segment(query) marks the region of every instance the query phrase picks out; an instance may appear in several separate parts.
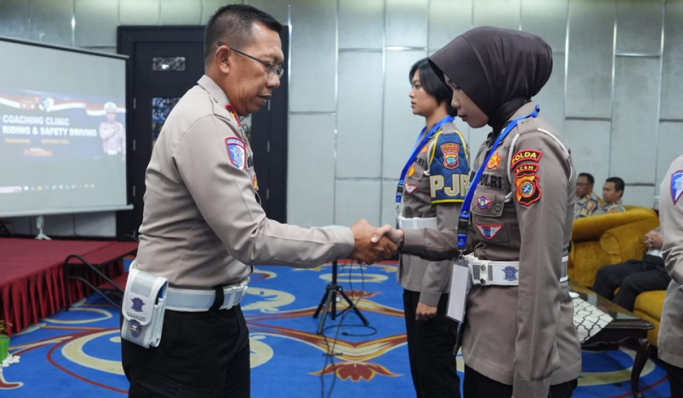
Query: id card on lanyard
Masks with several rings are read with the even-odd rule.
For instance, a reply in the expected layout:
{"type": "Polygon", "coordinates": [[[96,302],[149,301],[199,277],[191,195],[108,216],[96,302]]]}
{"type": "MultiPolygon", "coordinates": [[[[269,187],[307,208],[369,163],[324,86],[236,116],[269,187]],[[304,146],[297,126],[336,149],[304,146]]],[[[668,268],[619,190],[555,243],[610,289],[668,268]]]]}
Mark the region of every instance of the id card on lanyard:
{"type": "Polygon", "coordinates": [[[396,205],[396,210],[397,222],[400,215],[400,204],[402,200],[406,175],[410,167],[417,157],[419,153],[437,131],[445,124],[453,121],[454,117],[449,115],[441,120],[430,129],[429,133],[424,135],[423,139],[420,139],[426,131],[426,127],[422,129],[414,145],[413,151],[402,171],[400,177],[397,187],[395,199],[396,205]]]}
{"type": "Polygon", "coordinates": [[[484,161],[480,166],[471,182],[465,198],[461,208],[461,212],[458,223],[457,246],[460,256],[454,260],[447,316],[459,322],[464,322],[465,316],[467,295],[471,286],[470,267],[463,253],[467,245],[467,236],[469,224],[470,210],[475,191],[481,177],[489,161],[496,149],[510,132],[513,129],[517,126],[518,122],[527,118],[537,118],[540,108],[537,104],[535,110],[528,115],[519,117],[510,122],[498,137],[489,151],[484,161]]]}

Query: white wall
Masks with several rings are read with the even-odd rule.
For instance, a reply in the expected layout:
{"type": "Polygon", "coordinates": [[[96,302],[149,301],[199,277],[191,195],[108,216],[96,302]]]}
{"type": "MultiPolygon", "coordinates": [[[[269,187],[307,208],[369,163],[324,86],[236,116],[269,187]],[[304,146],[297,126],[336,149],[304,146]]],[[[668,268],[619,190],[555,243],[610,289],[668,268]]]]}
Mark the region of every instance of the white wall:
{"type": "MultiPolygon", "coordinates": [[[[434,52],[459,34],[475,26],[492,25],[533,32],[545,38],[553,48],[555,66],[552,78],[536,99],[542,105],[542,113],[564,134],[573,151],[576,168],[594,174],[598,189],[608,176],[621,176],[627,183],[625,203],[652,206],[659,182],[671,161],[683,151],[683,28],[683,0],[395,0],[245,0],[250,4],[273,14],[280,22],[292,25],[289,135],[288,222],[304,225],[349,224],[362,217],[375,224],[394,222],[393,195],[398,174],[423,121],[409,112],[407,73],[413,62],[434,52]]],[[[218,7],[229,2],[214,0],[0,0],[0,34],[58,44],[115,52],[117,24],[203,24],[218,7]]],[[[113,214],[50,217],[46,225],[62,235],[84,231],[114,235],[113,214]]],[[[488,130],[472,131],[460,121],[458,125],[474,149],[482,143],[488,130]]],[[[13,228],[25,230],[34,222],[27,219],[13,219],[13,228]]]]}

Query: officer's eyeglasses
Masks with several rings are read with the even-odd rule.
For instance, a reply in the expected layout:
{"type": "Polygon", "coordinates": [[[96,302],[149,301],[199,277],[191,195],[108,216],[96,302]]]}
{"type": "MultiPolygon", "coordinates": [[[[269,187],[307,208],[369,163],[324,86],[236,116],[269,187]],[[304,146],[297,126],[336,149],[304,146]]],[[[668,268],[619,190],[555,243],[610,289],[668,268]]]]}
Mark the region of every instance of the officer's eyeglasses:
{"type": "Polygon", "coordinates": [[[237,53],[244,56],[256,61],[265,66],[265,70],[268,77],[270,77],[275,74],[280,79],[284,72],[282,64],[275,64],[275,63],[262,60],[246,53],[231,47],[219,41],[217,42],[218,46],[225,46],[237,53]]]}

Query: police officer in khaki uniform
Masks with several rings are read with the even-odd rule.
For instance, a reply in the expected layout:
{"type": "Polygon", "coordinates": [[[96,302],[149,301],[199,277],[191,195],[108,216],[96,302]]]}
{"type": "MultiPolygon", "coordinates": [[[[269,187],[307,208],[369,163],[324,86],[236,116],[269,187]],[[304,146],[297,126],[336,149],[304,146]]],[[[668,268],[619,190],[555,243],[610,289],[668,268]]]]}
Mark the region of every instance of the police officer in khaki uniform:
{"type": "MultiPolygon", "coordinates": [[[[178,103],[169,116],[154,148],[146,174],[145,207],[136,267],[143,272],[168,279],[170,286],[165,300],[167,304],[160,346],[147,348],[122,340],[123,369],[131,384],[130,397],[250,397],[249,343],[247,326],[239,305],[254,264],[291,265],[310,268],[332,260],[351,256],[365,263],[389,257],[395,246],[387,240],[374,244],[370,242],[374,229],[364,220],[347,229],[306,229],[269,220],[258,203],[252,151],[244,136],[238,117],[253,113],[265,104],[279,84],[284,58],[278,33],[283,27],[269,15],[249,6],[229,5],[219,9],[206,26],[205,57],[206,74],[178,103]]],[[[142,302],[133,303],[132,311],[141,310],[142,302]]],[[[124,310],[130,311],[131,303],[124,302],[124,310]]]]}
{"type": "Polygon", "coordinates": [[[576,194],[577,200],[575,206],[575,219],[590,216],[597,209],[601,202],[601,199],[593,192],[594,182],[594,177],[588,173],[580,173],[577,179],[576,194]]]}
{"type": "Polygon", "coordinates": [[[467,258],[474,285],[467,296],[467,309],[462,348],[466,367],[463,391],[465,398],[538,398],[571,396],[581,370],[580,344],[573,321],[574,305],[569,293],[566,264],[574,211],[576,174],[573,168],[571,155],[558,132],[539,114],[531,100],[547,82],[552,70],[552,50],[542,39],[529,33],[481,26],[467,32],[430,57],[432,64],[441,71],[454,92],[452,104],[462,119],[475,129],[488,124],[493,130],[475,158],[472,169],[480,175],[472,178],[470,214],[462,219],[468,231],[409,230],[392,232],[389,236],[397,242],[404,241],[400,252],[415,254],[432,260],[452,258],[460,255],[456,242],[466,240],[472,255],[467,258]]]}
{"type": "Polygon", "coordinates": [[[125,129],[123,125],[116,121],[116,116],[117,106],[112,102],[107,102],[104,106],[107,121],[100,124],[99,129],[99,134],[102,140],[104,154],[111,156],[122,154],[125,159],[126,142],[125,137],[125,129]]]}
{"type": "Polygon", "coordinates": [[[622,212],[626,211],[622,203],[622,198],[625,188],[625,184],[622,178],[616,177],[612,177],[607,179],[603,187],[603,197],[604,203],[599,206],[592,214],[593,215],[609,214],[622,212]]]}
{"type": "MultiPolygon", "coordinates": [[[[469,149],[462,135],[455,127],[453,120],[457,112],[450,105],[452,91],[435,73],[426,58],[417,62],[411,69],[409,76],[412,86],[409,96],[413,113],[425,117],[426,126],[420,133],[401,175],[397,197],[398,205],[402,197],[403,213],[397,217],[399,226],[404,229],[444,229],[455,224],[468,184],[469,162],[469,149]]],[[[450,273],[448,261],[434,262],[406,254],[401,255],[397,276],[404,290],[403,297],[411,373],[417,397],[460,397],[460,383],[453,351],[456,344],[458,323],[446,316],[450,273]]]]}
{"type": "Polygon", "coordinates": [[[671,398],[683,398],[683,198],[683,156],[679,156],[671,165],[660,187],[660,195],[659,208],[662,232],[664,240],[663,247],[666,269],[672,279],[668,287],[662,314],[658,340],[658,354],[660,359],[666,363],[671,390],[671,398]]]}

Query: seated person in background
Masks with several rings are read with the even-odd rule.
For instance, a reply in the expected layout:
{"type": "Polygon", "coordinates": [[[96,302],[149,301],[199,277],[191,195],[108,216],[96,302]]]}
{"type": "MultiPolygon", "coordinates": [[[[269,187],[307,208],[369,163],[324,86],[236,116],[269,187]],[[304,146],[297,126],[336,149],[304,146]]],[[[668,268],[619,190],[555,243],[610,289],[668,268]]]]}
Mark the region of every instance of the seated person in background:
{"type": "Polygon", "coordinates": [[[629,260],[624,263],[602,267],[598,270],[593,288],[594,292],[610,300],[629,311],[633,311],[635,301],[637,296],[643,292],[659,290],[666,290],[671,279],[665,270],[662,252],[663,239],[659,227],[647,233],[642,239],[649,248],[642,260],[629,260]],[[618,293],[614,296],[614,290],[618,287],[620,288],[618,293]]]}
{"type": "Polygon", "coordinates": [[[574,215],[574,219],[590,216],[598,207],[602,201],[598,196],[593,193],[594,181],[594,177],[588,173],[580,173],[577,179],[575,194],[577,198],[574,215]]]}
{"type": "Polygon", "coordinates": [[[623,179],[616,177],[612,177],[607,179],[603,187],[603,199],[605,203],[600,205],[591,215],[596,215],[612,213],[624,212],[625,210],[621,199],[624,193],[625,185],[623,179]]]}

